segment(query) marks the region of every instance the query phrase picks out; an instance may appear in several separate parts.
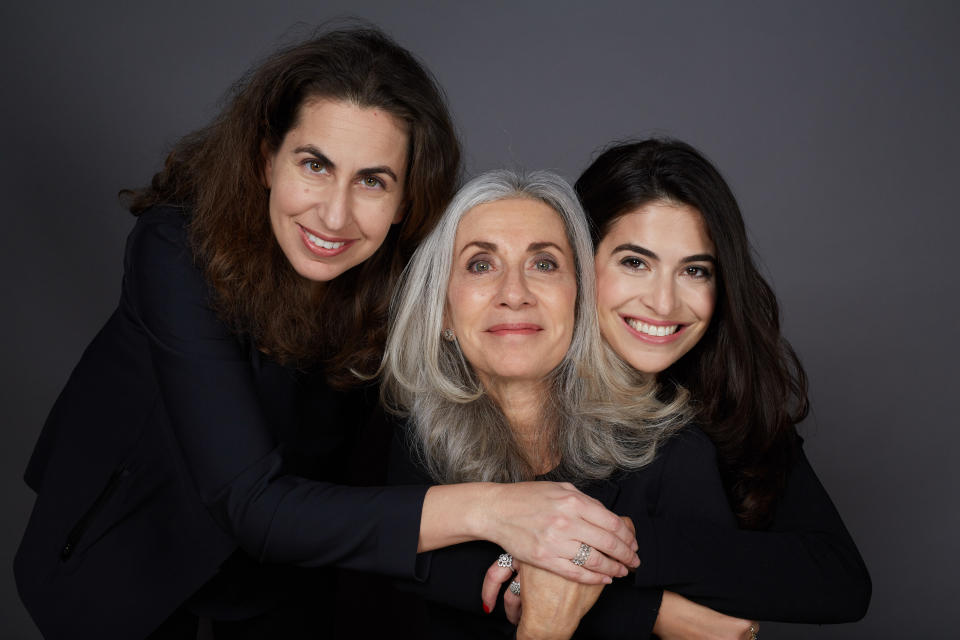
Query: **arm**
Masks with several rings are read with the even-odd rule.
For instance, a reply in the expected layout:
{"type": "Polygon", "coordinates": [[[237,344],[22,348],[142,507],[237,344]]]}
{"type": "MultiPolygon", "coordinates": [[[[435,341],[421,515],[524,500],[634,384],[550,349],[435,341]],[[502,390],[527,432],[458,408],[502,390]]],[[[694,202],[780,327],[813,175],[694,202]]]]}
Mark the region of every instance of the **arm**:
{"type": "Polygon", "coordinates": [[[733,615],[780,621],[821,623],[857,620],[864,615],[870,594],[870,579],[862,560],[836,510],[802,452],[792,470],[772,527],[766,531],[738,530],[727,505],[712,447],[702,432],[691,430],[671,451],[664,465],[658,505],[649,523],[656,549],[635,576],[637,586],[662,586],[705,605],[733,615]]]}
{"type": "MultiPolygon", "coordinates": [[[[424,522],[437,519],[432,533],[426,523],[422,531],[416,576],[418,581],[403,583],[402,588],[415,592],[426,600],[474,613],[483,612],[480,589],[488,566],[506,548],[520,560],[532,562],[540,554],[549,563],[582,582],[605,583],[610,575],[626,575],[626,568],[608,558],[591,559],[587,565],[588,571],[574,565],[569,561],[580,544],[572,539],[550,543],[559,534],[550,531],[542,536],[536,532],[560,521],[568,527],[583,526],[583,514],[596,511],[598,518],[608,517],[616,520],[618,534],[599,529],[599,537],[616,538],[614,542],[628,551],[627,561],[634,565],[638,561],[632,548],[636,548],[636,542],[625,524],[596,501],[565,485],[547,482],[529,482],[512,484],[472,483],[431,487],[424,505],[424,522]],[[445,510],[477,523],[460,529],[469,533],[455,538],[457,528],[448,523],[445,532],[439,524],[445,510]],[[468,493],[477,489],[491,492],[472,499],[468,493]]],[[[414,462],[414,456],[408,446],[405,429],[397,428],[391,445],[388,480],[392,484],[428,484],[432,482],[422,467],[414,462]]],[[[496,604],[493,598],[487,607],[492,610],[496,604]]]]}
{"type": "Polygon", "coordinates": [[[249,356],[237,338],[209,308],[206,282],[193,264],[182,225],[175,215],[153,212],[142,216],[128,241],[121,309],[142,331],[159,389],[160,408],[166,415],[199,498],[220,525],[252,556],[264,561],[312,566],[332,564],[396,575],[413,574],[421,505],[427,487],[361,488],[311,481],[284,473],[281,453],[260,404],[249,356]]]}

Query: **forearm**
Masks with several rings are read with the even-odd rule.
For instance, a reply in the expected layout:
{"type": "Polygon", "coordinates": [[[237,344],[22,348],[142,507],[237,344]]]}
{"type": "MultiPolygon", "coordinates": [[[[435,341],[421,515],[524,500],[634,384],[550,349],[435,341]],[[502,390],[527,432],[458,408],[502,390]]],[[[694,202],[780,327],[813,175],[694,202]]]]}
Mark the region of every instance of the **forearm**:
{"type": "Polygon", "coordinates": [[[424,552],[475,540],[494,540],[496,536],[489,526],[497,484],[489,483],[465,483],[453,485],[437,485],[429,488],[425,496],[421,517],[418,552],[424,552]]]}

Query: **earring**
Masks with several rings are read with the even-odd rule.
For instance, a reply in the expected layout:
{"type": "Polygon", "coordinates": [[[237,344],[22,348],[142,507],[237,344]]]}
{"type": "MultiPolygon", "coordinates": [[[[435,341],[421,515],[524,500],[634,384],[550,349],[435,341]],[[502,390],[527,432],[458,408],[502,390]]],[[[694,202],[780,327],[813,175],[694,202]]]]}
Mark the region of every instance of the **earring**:
{"type": "Polygon", "coordinates": [[[455,334],[453,330],[449,328],[444,328],[441,333],[441,337],[448,342],[453,342],[455,339],[455,334]]]}

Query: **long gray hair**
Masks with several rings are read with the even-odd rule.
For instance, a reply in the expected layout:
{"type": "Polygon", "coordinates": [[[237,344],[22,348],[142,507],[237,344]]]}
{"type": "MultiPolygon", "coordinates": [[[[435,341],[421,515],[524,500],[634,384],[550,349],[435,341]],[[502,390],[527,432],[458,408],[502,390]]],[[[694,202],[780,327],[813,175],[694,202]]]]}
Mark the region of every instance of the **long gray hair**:
{"type": "Polygon", "coordinates": [[[570,185],[557,175],[547,172],[517,173],[500,169],[476,177],[457,192],[439,223],[414,254],[403,275],[391,308],[392,322],[381,367],[384,405],[408,419],[411,448],[437,483],[480,481],[512,482],[533,479],[540,464],[528,459],[499,406],[487,393],[457,345],[441,338],[456,232],[464,214],[481,204],[514,198],[539,200],[558,212],[574,255],[578,289],[572,342],[562,362],[549,374],[539,448],[560,464],[549,477],[574,482],[608,477],[618,469],[641,468],[653,459],[658,445],[687,421],[686,396],[682,392],[669,406],[657,401],[655,383],[623,363],[600,339],[596,309],[592,246],[586,218],[570,185]]]}

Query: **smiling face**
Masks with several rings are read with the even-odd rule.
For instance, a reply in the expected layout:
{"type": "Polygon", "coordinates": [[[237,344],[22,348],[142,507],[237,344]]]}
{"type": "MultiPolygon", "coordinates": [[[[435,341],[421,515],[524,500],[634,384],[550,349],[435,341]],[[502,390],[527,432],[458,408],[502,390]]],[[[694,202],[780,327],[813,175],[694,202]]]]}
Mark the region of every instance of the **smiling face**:
{"type": "Polygon", "coordinates": [[[539,382],[562,361],[570,345],[574,324],[577,287],[575,260],[560,216],[549,206],[537,200],[513,198],[479,205],[464,214],[457,231],[447,297],[446,326],[453,329],[465,357],[488,388],[516,381],[539,382]]]}
{"type": "Polygon", "coordinates": [[[640,372],[657,373],[666,369],[694,347],[707,330],[714,310],[716,297],[716,251],[699,212],[687,205],[664,201],[654,201],[618,218],[598,246],[595,257],[598,292],[598,314],[603,335],[615,352],[640,372]]]}
{"type": "Polygon", "coordinates": [[[329,281],[370,257],[382,245],[391,225],[400,221],[406,166],[408,136],[402,122],[381,109],[360,107],[348,102],[333,100],[307,101],[300,109],[296,125],[288,131],[279,149],[265,158],[264,179],[269,190],[269,213],[272,229],[283,252],[298,274],[313,281],[329,281]]]}

